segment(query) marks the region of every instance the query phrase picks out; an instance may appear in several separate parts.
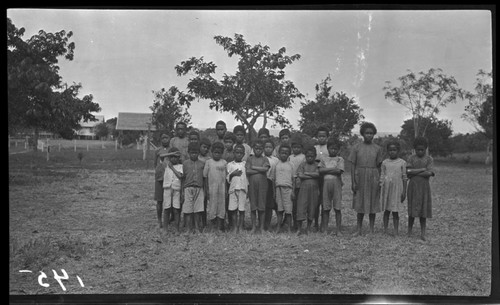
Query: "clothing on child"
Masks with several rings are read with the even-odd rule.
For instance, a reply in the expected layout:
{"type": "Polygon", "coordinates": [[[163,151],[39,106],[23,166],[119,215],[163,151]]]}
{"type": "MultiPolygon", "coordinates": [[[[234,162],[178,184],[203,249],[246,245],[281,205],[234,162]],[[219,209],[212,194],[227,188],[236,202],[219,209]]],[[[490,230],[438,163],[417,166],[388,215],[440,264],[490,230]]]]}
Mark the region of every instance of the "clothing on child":
{"type": "MultiPolygon", "coordinates": [[[[163,181],[163,187],[164,191],[163,195],[164,201],[163,207],[166,209],[173,207],[179,209],[180,207],[180,199],[181,185],[181,181],[169,167],[166,166],[163,181]]],[[[174,169],[181,173],[183,172],[183,164],[177,164],[173,165],[174,169]]]]}
{"type": "Polygon", "coordinates": [[[404,210],[404,206],[401,200],[401,196],[404,191],[403,185],[403,181],[407,180],[406,169],[406,162],[402,159],[399,158],[395,159],[386,159],[382,162],[381,169],[380,183],[381,185],[381,195],[380,193],[381,206],[384,211],[401,212],[404,210]]]}
{"type": "MultiPolygon", "coordinates": [[[[307,219],[310,220],[314,220],[319,198],[319,184],[318,179],[303,179],[301,181],[300,188],[297,201],[297,214],[296,219],[299,221],[307,219]]],[[[307,162],[303,162],[297,169],[297,173],[312,172],[318,172],[318,168],[316,164],[308,164],[307,162]]]]}
{"type": "MultiPolygon", "coordinates": [[[[267,176],[267,172],[265,173],[259,173],[247,176],[249,183],[248,194],[250,203],[251,211],[259,210],[260,211],[265,211],[265,209],[268,185],[267,176]]],[[[260,157],[252,156],[249,157],[246,162],[246,173],[253,166],[261,167],[270,166],[268,158],[261,155],[260,157]]]]}
{"type": "Polygon", "coordinates": [[[239,162],[233,161],[227,164],[227,174],[226,178],[229,184],[229,191],[228,189],[229,197],[229,203],[228,210],[233,211],[237,209],[240,211],[245,211],[245,205],[247,196],[248,182],[245,167],[246,161],[239,162]],[[238,169],[242,171],[242,176],[233,176],[230,181],[229,175],[238,169]]]}
{"type": "Polygon", "coordinates": [[[226,168],[227,162],[222,159],[215,161],[214,159],[210,159],[206,161],[204,168],[203,176],[208,179],[208,188],[209,198],[207,206],[207,219],[211,220],[217,217],[224,220],[225,214],[226,182],[226,168]]]}
{"type": "MultiPolygon", "coordinates": [[[[323,200],[322,202],[324,211],[328,211],[333,208],[341,211],[342,201],[342,189],[343,183],[340,175],[325,174],[323,182],[323,191],[322,196],[323,200]]],[[[332,157],[328,156],[324,156],[320,162],[319,167],[322,168],[336,168],[340,170],[344,171],[344,160],[341,156],[332,157]]]]}
{"type": "Polygon", "coordinates": [[[181,161],[189,160],[188,149],[189,140],[187,136],[183,138],[175,137],[173,137],[170,141],[170,147],[174,147],[178,148],[181,153],[181,161]]]}
{"type": "Polygon", "coordinates": [[[316,160],[317,161],[321,161],[324,157],[328,157],[329,155],[328,149],[326,144],[322,145],[318,144],[313,146],[315,147],[317,153],[316,160]]]}
{"type": "Polygon", "coordinates": [[[353,197],[353,209],[358,213],[378,213],[382,211],[380,200],[380,190],[379,183],[380,175],[378,167],[381,164],[383,156],[381,147],[374,143],[368,144],[363,142],[354,146],[347,160],[349,160],[355,168],[355,174],[357,185],[357,191],[353,197]]]}
{"type": "MultiPolygon", "coordinates": [[[[432,218],[432,203],[430,183],[430,177],[414,176],[410,176],[408,184],[407,194],[408,204],[408,216],[415,217],[432,218]]],[[[427,171],[434,173],[433,158],[427,155],[426,155],[421,158],[415,155],[411,155],[408,159],[407,164],[407,168],[426,168],[427,171]]]]}

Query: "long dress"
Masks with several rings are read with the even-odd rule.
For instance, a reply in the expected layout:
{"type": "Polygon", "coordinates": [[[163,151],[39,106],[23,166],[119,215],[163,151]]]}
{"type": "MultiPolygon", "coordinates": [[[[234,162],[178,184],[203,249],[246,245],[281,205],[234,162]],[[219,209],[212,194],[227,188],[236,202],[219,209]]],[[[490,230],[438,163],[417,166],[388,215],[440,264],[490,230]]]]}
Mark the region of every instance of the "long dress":
{"type": "MultiPolygon", "coordinates": [[[[408,216],[413,217],[432,218],[432,203],[430,183],[430,177],[413,176],[409,176],[409,180],[407,193],[408,203],[408,216]]],[[[412,168],[416,169],[421,168],[426,168],[426,170],[432,172],[434,177],[433,158],[427,155],[421,158],[415,155],[411,155],[408,159],[407,164],[407,168],[412,168]]]]}
{"type": "Polygon", "coordinates": [[[357,183],[357,191],[353,197],[353,209],[358,213],[369,214],[381,212],[379,179],[380,177],[379,167],[382,161],[382,150],[380,146],[374,143],[367,144],[363,142],[354,146],[347,160],[349,160],[355,168],[355,180],[357,183]]]}
{"type": "Polygon", "coordinates": [[[381,175],[380,179],[381,185],[381,195],[380,193],[381,206],[383,210],[394,212],[401,212],[405,209],[401,200],[401,196],[404,190],[403,183],[407,178],[406,173],[406,162],[402,159],[398,158],[396,159],[386,159],[382,162],[381,169],[381,175]]]}
{"type": "Polygon", "coordinates": [[[268,186],[267,177],[267,173],[259,173],[251,175],[248,175],[249,169],[253,166],[263,167],[267,166],[271,167],[268,158],[264,156],[258,157],[251,155],[247,160],[245,166],[249,183],[248,192],[248,196],[249,198],[251,211],[265,211],[266,206],[267,192],[268,186]]]}

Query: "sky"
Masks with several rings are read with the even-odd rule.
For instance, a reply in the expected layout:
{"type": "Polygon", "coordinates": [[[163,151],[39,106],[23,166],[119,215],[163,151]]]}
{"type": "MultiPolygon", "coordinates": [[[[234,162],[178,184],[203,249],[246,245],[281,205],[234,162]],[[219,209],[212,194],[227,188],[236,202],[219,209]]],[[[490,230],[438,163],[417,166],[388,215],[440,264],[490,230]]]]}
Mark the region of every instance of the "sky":
{"type": "MultiPolygon", "coordinates": [[[[201,57],[216,64],[216,78],[220,79],[223,74],[235,74],[238,58],[231,57],[216,43],[213,36],[220,35],[233,38],[235,34],[242,34],[247,43],[268,45],[272,53],[285,46],[287,55],[300,54],[301,58],[285,68],[285,77],[293,82],[309,101],[315,98],[315,85],[331,75],[333,91],[343,92],[357,101],[366,120],[374,123],[379,131],[399,133],[403,122],[411,117],[406,108],[384,98],[385,81],[389,81],[395,86],[399,85],[398,78],[411,72],[426,72],[431,68],[441,68],[444,74],[455,77],[460,88],[473,91],[478,70],[492,71],[492,18],[489,10],[224,10],[158,10],[20,9],[7,9],[7,16],[17,28],[25,27],[25,40],[43,30],[47,32],[73,31],[72,42],[76,44],[74,61],[59,59],[60,73],[65,83],[82,83],[81,96],[92,94],[106,120],[117,116],[119,112],[151,112],[150,107],[153,103],[153,91],[176,86],[184,92],[191,75],[177,76],[175,66],[192,57],[201,57]]],[[[216,120],[225,120],[229,129],[239,124],[231,114],[210,110],[206,100],[192,103],[188,111],[192,116],[193,126],[201,129],[214,128],[216,120]]],[[[455,104],[449,105],[438,114],[438,118],[451,120],[454,133],[475,132],[474,126],[460,118],[467,102],[460,100],[455,104]]],[[[296,130],[299,126],[301,101],[296,100],[292,109],[286,110],[285,114],[296,130]]]]}

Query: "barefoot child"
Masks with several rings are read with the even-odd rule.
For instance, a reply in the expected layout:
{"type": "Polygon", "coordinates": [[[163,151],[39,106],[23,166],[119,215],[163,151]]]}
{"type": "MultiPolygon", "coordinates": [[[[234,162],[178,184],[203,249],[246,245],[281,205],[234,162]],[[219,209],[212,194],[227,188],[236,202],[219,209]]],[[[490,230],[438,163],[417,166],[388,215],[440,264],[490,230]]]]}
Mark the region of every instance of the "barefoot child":
{"type": "Polygon", "coordinates": [[[356,145],[352,149],[348,159],[352,163],[351,170],[352,190],[354,199],[353,202],[353,208],[357,213],[357,235],[362,235],[362,226],[364,214],[369,213],[369,218],[370,230],[373,234],[376,213],[378,213],[382,210],[380,202],[379,193],[380,166],[383,158],[381,147],[372,142],[374,136],[377,132],[375,125],[368,122],[361,124],[360,133],[365,141],[356,145]]]}
{"type": "Polygon", "coordinates": [[[227,180],[229,184],[229,198],[228,213],[233,225],[231,228],[233,232],[235,229],[238,234],[243,228],[245,216],[245,206],[247,195],[248,183],[245,168],[245,161],[241,161],[244,155],[245,149],[242,144],[236,144],[234,148],[234,160],[227,164],[227,180]]]}
{"type": "Polygon", "coordinates": [[[162,218],[163,208],[163,179],[165,168],[165,161],[162,159],[166,157],[166,153],[169,148],[170,136],[166,133],[161,134],[161,146],[155,152],[154,164],[155,170],[154,200],[157,202],[156,206],[158,223],[160,228],[164,227],[163,226],[162,218]],[[161,157],[161,153],[163,156],[161,157]]]}
{"type": "Polygon", "coordinates": [[[257,231],[261,232],[263,230],[267,191],[268,186],[267,179],[267,172],[270,167],[269,161],[266,157],[262,155],[264,146],[261,140],[256,140],[253,147],[254,155],[249,157],[246,161],[245,169],[249,183],[248,192],[251,210],[252,229],[252,233],[257,233],[257,231]],[[258,210],[258,218],[259,222],[258,231],[256,224],[257,212],[258,210]]]}
{"type": "Polygon", "coordinates": [[[403,203],[406,197],[407,180],[406,169],[406,162],[398,156],[400,149],[399,141],[393,140],[386,143],[386,149],[389,157],[382,162],[380,179],[381,191],[380,197],[382,209],[384,210],[383,223],[384,229],[384,233],[387,233],[389,218],[391,211],[393,216],[394,234],[397,236],[399,232],[399,212],[403,211],[403,203]]]}
{"type": "Polygon", "coordinates": [[[212,229],[215,225],[218,230],[222,230],[226,212],[225,204],[226,194],[226,172],[227,162],[223,159],[221,159],[224,149],[224,145],[220,142],[215,142],[212,146],[212,158],[207,160],[204,167],[203,175],[205,179],[205,190],[208,203],[206,212],[207,216],[207,222],[212,229]]]}
{"type": "MultiPolygon", "coordinates": [[[[275,198],[275,191],[273,185],[273,181],[271,175],[271,173],[275,165],[279,162],[278,158],[272,155],[274,148],[274,143],[271,139],[267,138],[266,140],[263,140],[264,146],[264,155],[269,159],[270,167],[267,173],[268,189],[266,203],[266,207],[264,219],[265,219],[264,226],[264,230],[269,230],[271,222],[273,210],[277,212],[276,207],[277,209],[275,198]]],[[[278,221],[278,226],[280,223],[278,221]]]]}
{"type": "Polygon", "coordinates": [[[271,178],[273,182],[274,191],[274,195],[277,207],[277,223],[276,232],[278,234],[284,213],[285,218],[284,222],[287,224],[288,232],[291,233],[292,225],[292,213],[293,205],[292,200],[294,196],[293,192],[294,186],[295,175],[292,164],[288,161],[291,152],[291,148],[288,145],[282,144],[279,150],[279,161],[271,170],[271,178]]]}
{"type": "Polygon", "coordinates": [[[337,139],[330,138],[327,143],[327,146],[329,155],[322,158],[320,162],[319,169],[320,174],[323,176],[323,191],[321,195],[323,198],[322,203],[323,205],[321,223],[321,231],[327,233],[330,213],[331,209],[333,208],[335,212],[336,228],[336,234],[341,235],[341,225],[342,217],[341,213],[342,199],[342,183],[341,176],[344,171],[344,159],[337,154],[340,150],[341,144],[337,139]]]}
{"type": "Polygon", "coordinates": [[[204,163],[198,159],[199,151],[199,142],[191,142],[188,146],[189,159],[183,162],[183,175],[184,181],[183,186],[184,198],[184,202],[182,206],[182,213],[183,213],[188,227],[188,231],[194,233],[196,228],[201,232],[200,215],[204,210],[204,186],[203,175],[204,163]],[[193,227],[193,219],[194,221],[194,230],[193,227]]]}
{"type": "MultiPolygon", "coordinates": [[[[329,129],[325,126],[320,126],[317,130],[316,135],[317,141],[318,139],[318,144],[314,146],[316,150],[317,154],[316,161],[319,164],[321,160],[329,155],[329,152],[327,146],[327,141],[329,137],[329,129]]],[[[320,212],[323,217],[323,206],[322,202],[323,198],[322,193],[323,195],[323,179],[319,179],[319,192],[320,190],[319,202],[317,206],[317,210],[315,214],[315,222],[314,226],[316,230],[321,230],[318,223],[320,212]]]]}
{"type": "Polygon", "coordinates": [[[426,154],[426,150],[428,146],[427,138],[417,137],[414,141],[415,154],[410,156],[407,163],[407,174],[409,179],[407,195],[408,197],[408,214],[409,218],[408,227],[408,235],[411,235],[415,217],[419,217],[421,228],[421,239],[425,241],[426,239],[426,219],[432,217],[432,202],[429,178],[435,176],[433,164],[433,158],[426,154]]]}
{"type": "Polygon", "coordinates": [[[319,193],[319,180],[320,176],[316,160],[316,149],[312,146],[310,146],[305,149],[305,162],[301,163],[297,171],[297,176],[301,179],[300,188],[297,201],[297,219],[298,235],[302,234],[302,222],[307,219],[307,227],[305,233],[308,234],[313,220],[315,219],[315,213],[317,208],[319,193]]]}
{"type": "Polygon", "coordinates": [[[305,156],[303,153],[302,138],[298,135],[294,135],[291,140],[292,153],[289,158],[289,160],[292,165],[295,179],[294,188],[294,198],[292,202],[293,204],[292,210],[293,228],[295,231],[297,228],[297,224],[296,220],[297,212],[297,201],[298,195],[300,188],[300,178],[297,177],[297,169],[301,163],[305,162],[305,156]]]}
{"type": "Polygon", "coordinates": [[[181,205],[182,177],[183,166],[180,161],[181,153],[177,148],[173,147],[168,150],[167,156],[169,160],[166,167],[163,180],[164,198],[164,209],[165,213],[164,222],[164,229],[166,231],[171,219],[172,211],[174,216],[174,221],[177,232],[179,232],[180,212],[181,205]]]}

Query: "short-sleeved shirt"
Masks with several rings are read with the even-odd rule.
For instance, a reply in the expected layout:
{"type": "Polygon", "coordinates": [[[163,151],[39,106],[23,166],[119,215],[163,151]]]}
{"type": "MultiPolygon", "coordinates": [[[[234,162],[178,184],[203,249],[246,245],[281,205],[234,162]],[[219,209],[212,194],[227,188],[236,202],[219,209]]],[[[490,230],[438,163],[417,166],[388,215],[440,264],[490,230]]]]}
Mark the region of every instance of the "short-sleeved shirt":
{"type": "Polygon", "coordinates": [[[295,179],[295,173],[292,164],[288,161],[284,162],[280,161],[273,167],[272,172],[272,178],[275,182],[275,187],[281,186],[293,188],[293,179],[295,179]]]}
{"type": "Polygon", "coordinates": [[[383,154],[382,150],[380,146],[374,143],[368,144],[363,142],[358,144],[353,147],[348,158],[348,160],[358,168],[376,168],[380,166],[383,160],[383,154]]]}
{"type": "MultiPolygon", "coordinates": [[[[270,167],[270,165],[269,161],[267,157],[261,155],[261,157],[251,156],[246,161],[246,169],[250,169],[252,166],[265,167],[267,166],[270,167]]],[[[266,176],[267,178],[267,173],[266,176]]]]}
{"type": "Polygon", "coordinates": [[[208,179],[209,183],[212,184],[217,184],[217,185],[221,184],[225,185],[226,173],[226,168],[227,162],[223,159],[216,161],[213,159],[209,159],[205,164],[203,172],[203,177],[209,178],[208,179]]]}
{"type": "Polygon", "coordinates": [[[188,146],[189,142],[188,137],[181,138],[177,137],[175,137],[170,140],[170,147],[176,147],[181,153],[181,161],[185,161],[185,160],[189,159],[188,150],[188,146]]]}
{"type": "Polygon", "coordinates": [[[314,145],[314,146],[316,150],[317,156],[316,155],[316,160],[320,161],[323,159],[321,158],[328,157],[329,155],[329,151],[328,153],[327,145],[321,145],[317,144],[319,145],[314,145]]]}
{"type": "Polygon", "coordinates": [[[428,155],[424,155],[421,159],[416,154],[409,156],[405,166],[408,168],[426,168],[426,170],[435,173],[433,161],[432,157],[428,155]]]}
{"type": "MultiPolygon", "coordinates": [[[[171,188],[175,190],[180,190],[181,188],[181,181],[170,168],[166,167],[165,172],[163,180],[163,187],[166,188],[171,188]]],[[[183,164],[175,164],[177,165],[173,165],[174,169],[181,173],[183,172],[183,164]]]]}
{"type": "Polygon", "coordinates": [[[190,159],[183,161],[183,173],[185,178],[184,183],[184,188],[189,187],[203,187],[203,171],[205,163],[199,160],[193,161],[190,159]]]}
{"type": "Polygon", "coordinates": [[[272,173],[273,167],[280,161],[277,157],[270,155],[272,156],[265,156],[268,158],[270,165],[270,167],[267,173],[267,177],[268,179],[272,179],[271,175],[272,173]]]}
{"type": "MultiPolygon", "coordinates": [[[[344,160],[342,157],[338,156],[334,157],[327,156],[322,158],[319,165],[320,168],[336,168],[340,170],[344,171],[344,160]]],[[[337,176],[329,174],[325,174],[324,179],[329,179],[334,178],[337,176]]]]}
{"type": "Polygon", "coordinates": [[[312,164],[310,164],[304,161],[299,166],[297,170],[297,174],[301,173],[303,174],[306,172],[318,172],[318,166],[316,163],[312,164]]]}
{"type": "Polygon", "coordinates": [[[232,193],[236,190],[243,190],[247,193],[248,187],[248,182],[246,174],[245,161],[238,162],[234,161],[232,161],[227,164],[227,175],[226,179],[230,184],[228,193],[232,193]],[[242,171],[242,175],[240,176],[233,176],[230,180],[230,174],[237,170],[239,170],[238,169],[242,171]]]}
{"type": "MultiPolygon", "coordinates": [[[[289,157],[289,162],[292,164],[293,168],[294,176],[297,177],[297,170],[300,164],[304,162],[305,162],[305,155],[302,153],[296,155],[292,154],[289,157]]],[[[297,189],[300,185],[300,179],[298,178],[296,178],[296,183],[295,186],[297,189]]]]}

